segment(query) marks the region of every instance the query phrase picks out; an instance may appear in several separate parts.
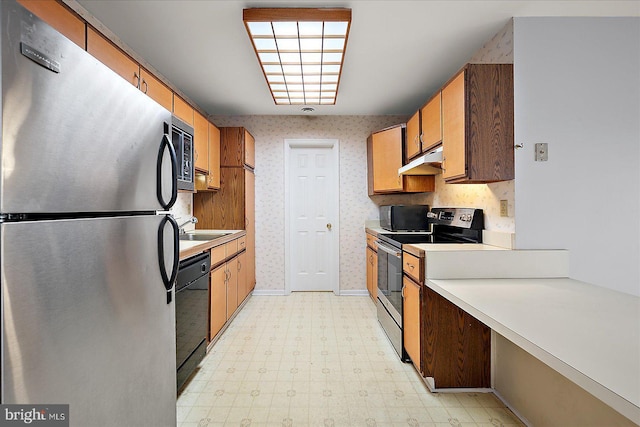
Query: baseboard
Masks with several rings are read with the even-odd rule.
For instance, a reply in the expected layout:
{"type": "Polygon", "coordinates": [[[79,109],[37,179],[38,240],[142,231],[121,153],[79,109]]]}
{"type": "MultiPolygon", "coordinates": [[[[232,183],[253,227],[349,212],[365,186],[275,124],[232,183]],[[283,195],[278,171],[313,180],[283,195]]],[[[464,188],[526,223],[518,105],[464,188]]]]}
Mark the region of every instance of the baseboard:
{"type": "Polygon", "coordinates": [[[368,290],[340,290],[339,293],[340,296],[369,296],[368,290]]]}
{"type": "Polygon", "coordinates": [[[285,296],[285,292],[284,289],[254,289],[252,293],[253,296],[285,296]]]}
{"type": "Polygon", "coordinates": [[[503,397],[497,390],[493,389],[493,392],[496,397],[515,415],[516,415],[523,424],[528,427],[530,427],[533,425],[518,411],[505,399],[503,397]]]}

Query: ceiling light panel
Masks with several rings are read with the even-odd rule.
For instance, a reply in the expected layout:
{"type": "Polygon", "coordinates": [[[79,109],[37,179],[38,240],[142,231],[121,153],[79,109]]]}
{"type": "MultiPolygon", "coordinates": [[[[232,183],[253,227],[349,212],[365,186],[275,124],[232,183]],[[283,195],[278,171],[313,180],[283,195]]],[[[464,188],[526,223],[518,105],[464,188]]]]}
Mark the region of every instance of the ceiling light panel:
{"type": "Polygon", "coordinates": [[[332,105],[336,103],[337,94],[351,20],[351,9],[272,8],[255,8],[243,10],[243,20],[276,105],[332,105]]]}

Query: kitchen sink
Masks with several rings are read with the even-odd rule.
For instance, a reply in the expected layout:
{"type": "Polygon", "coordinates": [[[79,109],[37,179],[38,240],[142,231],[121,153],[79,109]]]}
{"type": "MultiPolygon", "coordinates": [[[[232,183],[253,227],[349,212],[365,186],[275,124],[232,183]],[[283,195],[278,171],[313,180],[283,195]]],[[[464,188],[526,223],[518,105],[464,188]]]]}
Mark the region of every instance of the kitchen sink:
{"type": "Polygon", "coordinates": [[[214,240],[221,237],[231,234],[232,233],[206,233],[208,234],[202,233],[196,234],[186,233],[188,234],[183,234],[179,236],[179,240],[192,241],[205,241],[214,240]]]}

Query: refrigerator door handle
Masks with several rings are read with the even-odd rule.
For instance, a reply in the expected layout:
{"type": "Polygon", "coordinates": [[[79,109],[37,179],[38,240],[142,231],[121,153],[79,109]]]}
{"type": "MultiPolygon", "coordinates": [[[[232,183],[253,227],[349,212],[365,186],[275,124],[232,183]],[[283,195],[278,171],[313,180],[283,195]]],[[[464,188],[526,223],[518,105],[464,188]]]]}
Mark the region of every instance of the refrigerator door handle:
{"type": "Polygon", "coordinates": [[[159,267],[161,275],[167,294],[167,304],[171,303],[171,292],[178,273],[179,255],[179,229],[175,220],[171,216],[167,215],[161,219],[158,231],[158,245],[159,267]],[[170,223],[173,230],[173,260],[171,268],[171,274],[167,276],[167,271],[165,263],[164,234],[167,222],[170,223]]]}
{"type": "Polygon", "coordinates": [[[174,204],[177,199],[177,172],[178,165],[175,150],[171,142],[168,134],[164,134],[159,149],[157,164],[157,194],[158,200],[163,208],[163,209],[167,210],[174,204]],[[172,178],[171,197],[169,201],[165,202],[163,194],[162,178],[163,178],[162,170],[164,153],[167,148],[169,152],[171,163],[172,178]]]}

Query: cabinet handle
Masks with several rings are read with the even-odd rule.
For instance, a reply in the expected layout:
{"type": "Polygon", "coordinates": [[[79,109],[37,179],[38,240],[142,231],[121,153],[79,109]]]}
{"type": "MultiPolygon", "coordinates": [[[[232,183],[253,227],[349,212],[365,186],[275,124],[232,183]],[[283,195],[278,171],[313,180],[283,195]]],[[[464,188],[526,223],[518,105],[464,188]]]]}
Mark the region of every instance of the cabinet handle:
{"type": "Polygon", "coordinates": [[[415,267],[414,265],[407,262],[406,264],[411,270],[412,272],[415,267]]]}
{"type": "Polygon", "coordinates": [[[405,297],[404,293],[405,285],[403,285],[401,291],[401,295],[403,299],[405,297]]]}
{"type": "Polygon", "coordinates": [[[419,136],[419,137],[421,144],[424,144],[423,138],[423,134],[422,132],[419,136]]]}
{"type": "Polygon", "coordinates": [[[143,78],[141,82],[140,88],[143,92],[143,93],[147,94],[148,89],[148,85],[146,81],[143,78]],[[142,89],[142,87],[144,84],[144,89],[142,89]]]}
{"type": "Polygon", "coordinates": [[[138,88],[140,88],[140,78],[137,72],[134,72],[135,86],[138,88]]]}
{"type": "Polygon", "coordinates": [[[241,271],[242,267],[241,263],[238,259],[237,268],[238,269],[236,270],[241,271]]]}

